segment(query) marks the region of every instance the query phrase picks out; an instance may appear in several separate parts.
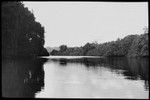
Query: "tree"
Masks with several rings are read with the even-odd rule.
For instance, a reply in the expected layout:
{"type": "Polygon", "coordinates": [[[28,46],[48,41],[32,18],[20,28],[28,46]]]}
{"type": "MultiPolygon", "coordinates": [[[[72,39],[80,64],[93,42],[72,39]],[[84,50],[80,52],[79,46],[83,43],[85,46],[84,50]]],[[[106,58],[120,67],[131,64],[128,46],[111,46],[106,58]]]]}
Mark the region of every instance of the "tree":
{"type": "Polygon", "coordinates": [[[58,51],[56,50],[51,50],[53,51],[49,54],[52,55],[58,55],[58,51]]]}
{"type": "Polygon", "coordinates": [[[63,52],[67,50],[67,46],[66,45],[62,45],[59,47],[61,52],[63,52]]]}
{"type": "Polygon", "coordinates": [[[85,54],[90,50],[95,48],[95,46],[93,44],[87,43],[83,46],[83,55],[87,55],[85,54]]]}
{"type": "Polygon", "coordinates": [[[42,27],[40,23],[35,21],[35,18],[32,12],[27,9],[29,8],[25,8],[22,2],[17,1],[13,2],[8,1],[6,2],[2,2],[2,15],[1,19],[2,23],[2,51],[3,57],[13,57],[18,56],[16,57],[23,56],[30,56],[34,57],[47,54],[46,52],[45,53],[42,51],[46,51],[44,49],[44,27],[42,27]],[[43,52],[43,54],[40,53],[43,52]]]}
{"type": "Polygon", "coordinates": [[[132,57],[135,56],[149,56],[149,51],[148,38],[148,33],[144,33],[146,34],[143,34],[139,36],[135,39],[134,40],[129,50],[128,55],[128,56],[132,57]]]}
{"type": "Polygon", "coordinates": [[[132,57],[139,56],[149,56],[149,50],[148,39],[148,35],[147,31],[144,32],[147,32],[141,35],[129,35],[123,38],[124,39],[119,39],[119,38],[115,41],[107,42],[99,44],[97,42],[93,43],[87,43],[82,47],[75,47],[69,48],[65,45],[60,46],[60,52],[59,50],[56,54],[55,52],[54,55],[64,55],[81,56],[87,56],[85,55],[92,56],[107,56],[111,57],[116,56],[129,56],[127,57],[134,56],[132,57]]]}

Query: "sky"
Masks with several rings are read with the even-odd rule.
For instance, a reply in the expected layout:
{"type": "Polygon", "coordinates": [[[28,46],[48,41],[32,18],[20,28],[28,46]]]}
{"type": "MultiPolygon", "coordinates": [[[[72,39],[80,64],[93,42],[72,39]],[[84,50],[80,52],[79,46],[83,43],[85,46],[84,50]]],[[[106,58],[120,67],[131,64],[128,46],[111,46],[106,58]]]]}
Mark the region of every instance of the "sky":
{"type": "Polygon", "coordinates": [[[36,19],[36,21],[40,22],[45,29],[45,47],[59,47],[59,46],[64,44],[68,46],[68,47],[81,46],[85,45],[88,42],[93,42],[97,41],[98,43],[102,43],[111,41],[115,40],[119,38],[123,38],[128,35],[133,34],[143,34],[144,30],[142,29],[147,26],[148,28],[148,2],[31,2],[27,1],[29,2],[23,2],[25,6],[29,8],[29,10],[33,12],[36,19]]]}

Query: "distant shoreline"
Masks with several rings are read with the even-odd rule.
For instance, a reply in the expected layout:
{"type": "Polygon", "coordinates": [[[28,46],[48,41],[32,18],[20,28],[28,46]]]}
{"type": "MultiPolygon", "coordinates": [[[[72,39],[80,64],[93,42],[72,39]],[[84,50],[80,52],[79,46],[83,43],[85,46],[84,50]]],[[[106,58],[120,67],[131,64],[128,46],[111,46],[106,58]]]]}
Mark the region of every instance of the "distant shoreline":
{"type": "MultiPolygon", "coordinates": [[[[52,56],[96,56],[113,57],[149,57],[149,48],[148,41],[149,41],[148,37],[148,33],[143,33],[145,34],[137,35],[129,35],[125,37],[122,39],[117,39],[116,41],[106,42],[101,44],[95,43],[87,43],[83,46],[79,47],[67,47],[67,45],[61,45],[59,48],[59,50],[54,49],[50,52],[48,53],[52,56]]],[[[48,51],[50,51],[49,49],[48,51]]]]}

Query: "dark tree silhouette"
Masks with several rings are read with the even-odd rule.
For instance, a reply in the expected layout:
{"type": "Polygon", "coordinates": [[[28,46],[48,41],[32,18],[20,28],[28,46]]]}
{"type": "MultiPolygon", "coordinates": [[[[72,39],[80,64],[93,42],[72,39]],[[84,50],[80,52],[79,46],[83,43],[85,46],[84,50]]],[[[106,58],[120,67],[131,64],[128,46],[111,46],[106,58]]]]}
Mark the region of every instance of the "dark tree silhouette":
{"type": "Polygon", "coordinates": [[[3,57],[17,57],[21,56],[22,57],[29,56],[34,57],[44,55],[48,55],[48,52],[45,50],[44,45],[44,28],[40,23],[35,21],[35,18],[32,12],[27,9],[29,8],[24,7],[23,3],[18,1],[12,2],[8,1],[6,2],[2,2],[2,10],[1,14],[2,14],[1,18],[2,24],[2,53],[3,57]]]}
{"type": "Polygon", "coordinates": [[[108,42],[100,44],[96,43],[87,43],[82,47],[75,47],[69,48],[69,47],[62,50],[56,52],[56,51],[51,52],[51,55],[63,55],[80,56],[107,56],[111,57],[118,56],[136,57],[144,57],[149,56],[149,52],[148,37],[148,31],[145,31],[145,33],[140,35],[129,35],[125,37],[122,39],[118,39],[115,41],[108,42]]]}
{"type": "Polygon", "coordinates": [[[59,48],[61,49],[59,50],[63,52],[67,50],[67,46],[66,45],[61,45],[59,48]]]}

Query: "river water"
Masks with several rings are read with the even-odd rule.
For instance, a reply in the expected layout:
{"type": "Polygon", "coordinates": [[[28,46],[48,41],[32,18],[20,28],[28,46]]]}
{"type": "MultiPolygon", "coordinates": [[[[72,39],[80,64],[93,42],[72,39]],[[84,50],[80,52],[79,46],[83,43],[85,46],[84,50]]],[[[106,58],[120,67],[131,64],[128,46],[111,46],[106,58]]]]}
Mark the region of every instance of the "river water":
{"type": "Polygon", "coordinates": [[[9,98],[15,97],[20,98],[24,97],[31,98],[132,98],[149,99],[149,58],[127,58],[123,57],[103,58],[99,57],[81,56],[51,56],[49,57],[44,57],[37,59],[32,60],[26,59],[14,59],[16,60],[8,59],[2,60],[2,96],[5,97],[11,97],[9,98]]]}

